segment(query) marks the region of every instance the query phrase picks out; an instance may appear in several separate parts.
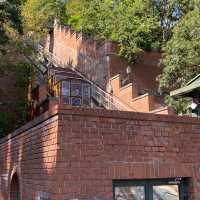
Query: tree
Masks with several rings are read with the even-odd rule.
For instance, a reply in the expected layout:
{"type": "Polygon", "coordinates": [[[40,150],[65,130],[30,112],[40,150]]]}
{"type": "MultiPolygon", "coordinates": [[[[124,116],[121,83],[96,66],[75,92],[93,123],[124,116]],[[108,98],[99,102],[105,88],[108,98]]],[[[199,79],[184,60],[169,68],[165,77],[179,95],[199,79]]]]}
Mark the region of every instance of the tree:
{"type": "Polygon", "coordinates": [[[82,26],[82,31],[86,34],[92,35],[99,39],[116,41],[121,45],[120,54],[127,58],[130,62],[134,62],[135,55],[143,50],[150,50],[155,48],[159,48],[159,37],[160,29],[157,17],[153,15],[152,9],[151,5],[148,0],[143,1],[141,0],[126,0],[122,1],[110,0],[93,0],[84,2],[82,11],[83,11],[81,20],[82,26]]]}
{"type": "MultiPolygon", "coordinates": [[[[17,30],[16,31],[21,33],[22,31],[21,21],[19,8],[20,2],[21,1],[15,1],[7,0],[9,1],[4,1],[0,3],[0,45],[2,45],[3,45],[8,42],[9,38],[9,30],[10,32],[12,28],[13,31],[17,30]]],[[[1,50],[2,48],[2,46],[0,48],[1,50]]]]}
{"type": "Polygon", "coordinates": [[[198,3],[193,10],[188,12],[182,19],[174,28],[172,32],[173,34],[172,38],[168,41],[166,45],[163,49],[164,53],[162,63],[164,65],[164,69],[163,73],[160,77],[160,86],[169,90],[180,87],[187,83],[193,77],[200,73],[200,42],[199,44],[200,38],[200,20],[199,22],[200,14],[200,9],[198,3]]]}
{"type": "Polygon", "coordinates": [[[22,1],[18,0],[8,0],[0,3],[0,76],[4,78],[12,78],[11,84],[7,86],[4,84],[1,85],[0,92],[0,137],[4,136],[20,126],[26,122],[27,118],[28,110],[28,106],[27,91],[30,79],[34,78],[34,69],[32,65],[26,61],[24,48],[21,42],[21,37],[23,33],[23,29],[21,21],[21,15],[20,8],[22,1]],[[12,92],[8,92],[8,90],[14,92],[14,95],[12,92]]]}
{"type": "Polygon", "coordinates": [[[22,9],[22,14],[24,25],[25,30],[28,31],[32,31],[39,34],[44,33],[51,27],[55,18],[60,18],[62,15],[64,4],[62,1],[58,0],[28,0],[23,4],[22,9]]]}
{"type": "Polygon", "coordinates": [[[174,26],[184,15],[190,8],[191,6],[190,0],[125,0],[87,0],[81,1],[78,0],[74,1],[68,1],[66,4],[67,19],[66,23],[76,30],[82,30],[85,34],[94,36],[98,39],[117,41],[120,45],[120,54],[127,58],[130,62],[134,62],[135,58],[137,58],[137,54],[144,50],[147,51],[154,49],[160,50],[161,46],[171,38],[171,31],[174,26]]]}
{"type": "Polygon", "coordinates": [[[162,31],[162,38],[163,42],[165,42],[169,40],[171,38],[172,34],[172,29],[177,22],[187,13],[190,8],[192,8],[193,3],[193,0],[152,0],[152,2],[154,9],[155,14],[157,15],[160,22],[160,24],[162,31]]]}

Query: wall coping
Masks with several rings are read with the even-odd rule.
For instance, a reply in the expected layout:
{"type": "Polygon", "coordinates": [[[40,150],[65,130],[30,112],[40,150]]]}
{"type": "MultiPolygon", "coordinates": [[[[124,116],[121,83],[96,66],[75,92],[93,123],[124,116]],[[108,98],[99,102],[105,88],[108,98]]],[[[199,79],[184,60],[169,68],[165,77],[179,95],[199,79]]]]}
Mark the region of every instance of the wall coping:
{"type": "Polygon", "coordinates": [[[150,94],[149,93],[145,93],[145,94],[139,96],[133,99],[132,102],[139,100],[148,96],[150,96],[150,94]]]}
{"type": "Polygon", "coordinates": [[[13,132],[7,135],[0,139],[0,144],[1,144],[10,139],[15,137],[28,130],[35,127],[51,118],[52,118],[58,114],[58,110],[54,108],[54,109],[51,110],[46,112],[35,119],[29,122],[17,129],[13,132]]]}
{"type": "Polygon", "coordinates": [[[108,118],[119,119],[134,120],[149,121],[168,122],[176,123],[193,124],[199,124],[200,126],[200,118],[196,118],[188,116],[167,115],[148,113],[137,112],[129,111],[124,111],[108,110],[100,108],[99,109],[83,108],[79,108],[71,107],[63,105],[60,105],[58,111],[60,115],[82,116],[95,117],[108,118]]]}
{"type": "Polygon", "coordinates": [[[179,123],[195,125],[200,125],[200,118],[196,118],[188,116],[165,115],[160,114],[146,113],[137,112],[108,110],[99,108],[99,109],[84,108],[78,107],[80,108],[65,106],[67,105],[59,105],[59,107],[55,109],[55,108],[49,111],[48,111],[35,119],[29,122],[25,125],[16,130],[12,133],[0,139],[0,144],[1,144],[13,138],[30,129],[35,127],[53,117],[56,116],[68,115],[73,116],[80,116],[102,118],[122,119],[127,120],[153,121],[162,122],[176,123],[181,124],[179,123]]]}
{"type": "Polygon", "coordinates": [[[120,78],[120,74],[118,74],[116,75],[111,78],[110,77],[110,81],[114,80],[115,79],[120,78]]]}
{"type": "Polygon", "coordinates": [[[130,83],[125,85],[121,87],[120,86],[120,91],[126,90],[127,88],[132,87],[134,86],[132,85],[134,84],[130,83]]]}
{"type": "Polygon", "coordinates": [[[163,106],[165,107],[161,107],[157,109],[150,111],[150,113],[154,113],[162,111],[169,109],[169,107],[167,106],[163,106]]]}

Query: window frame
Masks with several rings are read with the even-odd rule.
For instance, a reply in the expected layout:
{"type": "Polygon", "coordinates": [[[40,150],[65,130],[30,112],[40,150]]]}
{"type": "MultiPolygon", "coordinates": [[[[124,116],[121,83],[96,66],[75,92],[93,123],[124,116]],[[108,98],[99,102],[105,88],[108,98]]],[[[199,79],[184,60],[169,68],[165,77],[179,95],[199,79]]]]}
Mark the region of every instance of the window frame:
{"type": "Polygon", "coordinates": [[[153,186],[172,185],[178,185],[179,193],[179,200],[187,200],[188,198],[188,190],[187,192],[188,186],[189,178],[166,178],[162,179],[144,179],[126,180],[113,180],[113,199],[115,200],[115,188],[118,187],[138,186],[144,186],[145,194],[145,200],[153,200],[153,186]]]}

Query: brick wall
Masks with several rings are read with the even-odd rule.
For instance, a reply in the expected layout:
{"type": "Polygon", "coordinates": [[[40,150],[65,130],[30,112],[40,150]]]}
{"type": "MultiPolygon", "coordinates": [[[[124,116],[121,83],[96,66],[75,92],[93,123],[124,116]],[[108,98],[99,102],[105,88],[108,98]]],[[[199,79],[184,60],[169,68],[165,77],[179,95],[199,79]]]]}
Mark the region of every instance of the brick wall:
{"type": "Polygon", "coordinates": [[[42,195],[52,200],[69,200],[76,199],[83,200],[94,199],[109,200],[113,199],[113,194],[112,181],[115,180],[182,177],[190,177],[190,187],[189,191],[190,199],[195,200],[200,200],[200,160],[199,155],[200,145],[200,120],[194,118],[170,116],[165,116],[140,113],[111,111],[79,108],[72,108],[60,106],[58,110],[56,109],[43,115],[0,141],[0,200],[8,200],[9,189],[12,175],[16,172],[19,178],[22,200],[34,200],[38,198],[38,195],[42,195]]]}
{"type": "Polygon", "coordinates": [[[50,50],[54,55],[57,59],[61,60],[61,64],[69,65],[74,67],[78,70],[84,74],[91,80],[96,82],[100,86],[105,88],[108,80],[108,64],[107,53],[113,50],[112,43],[106,42],[102,42],[96,41],[90,38],[85,37],[81,34],[74,31],[67,27],[56,24],[53,33],[51,33],[47,39],[46,50],[50,50]]]}
{"type": "Polygon", "coordinates": [[[114,55],[110,56],[110,76],[111,78],[119,74],[120,75],[122,80],[127,78],[127,77],[129,78],[131,83],[135,85],[137,85],[138,89],[147,90],[157,90],[158,86],[158,82],[156,80],[157,76],[162,73],[162,67],[159,67],[160,57],[161,59],[161,54],[157,52],[143,52],[138,58],[133,65],[130,65],[131,69],[132,69],[131,73],[129,77],[127,76],[126,69],[129,65],[126,59],[124,59],[121,57],[114,55]]]}
{"type": "Polygon", "coordinates": [[[37,193],[41,191],[43,192],[48,191],[48,192],[53,200],[55,195],[55,190],[58,190],[55,185],[57,172],[55,172],[57,148],[58,150],[57,140],[58,116],[54,116],[54,112],[49,115],[44,115],[20,129],[0,141],[0,200],[9,200],[9,194],[13,192],[10,190],[12,187],[11,183],[13,175],[17,174],[19,179],[20,188],[22,197],[23,200],[29,200],[36,199],[37,193]]]}

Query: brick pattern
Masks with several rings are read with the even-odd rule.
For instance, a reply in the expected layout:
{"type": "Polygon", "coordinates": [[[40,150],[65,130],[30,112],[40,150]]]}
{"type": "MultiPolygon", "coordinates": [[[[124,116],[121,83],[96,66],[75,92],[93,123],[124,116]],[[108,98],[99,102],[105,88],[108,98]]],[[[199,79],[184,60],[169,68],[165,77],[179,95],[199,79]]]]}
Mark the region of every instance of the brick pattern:
{"type": "MultiPolygon", "coordinates": [[[[142,112],[148,112],[161,107],[163,102],[163,97],[160,98],[159,102],[157,102],[158,97],[154,97],[158,89],[158,83],[155,78],[161,73],[162,69],[158,67],[160,57],[162,56],[157,52],[143,52],[138,58],[134,65],[130,66],[132,70],[128,76],[126,70],[129,65],[126,59],[122,58],[118,54],[119,47],[117,43],[105,41],[101,42],[97,41],[93,38],[88,38],[81,34],[74,31],[68,27],[56,23],[53,31],[49,35],[46,42],[46,51],[50,51],[61,63],[63,66],[67,67],[72,66],[82,73],[90,80],[94,82],[105,90],[109,88],[107,84],[111,83],[113,90],[113,95],[117,97],[132,108],[131,110],[142,112]],[[148,96],[132,101],[132,99],[147,93],[151,93],[148,96]],[[121,85],[122,82],[126,84],[121,85]]],[[[169,114],[168,109],[166,109],[162,114],[169,114]]],[[[157,110],[156,113],[160,113],[157,110]]]]}
{"type": "Polygon", "coordinates": [[[161,96],[157,96],[147,93],[143,95],[138,96],[138,90],[137,85],[130,83],[122,87],[121,88],[120,82],[121,76],[119,75],[115,75],[110,81],[112,88],[112,94],[116,97],[117,97],[124,103],[129,106],[129,111],[142,112],[151,112],[157,114],[162,114],[166,115],[171,114],[169,115],[174,115],[175,113],[173,109],[169,107],[163,107],[164,98],[161,96]]]}
{"type": "Polygon", "coordinates": [[[25,131],[13,134],[3,139],[0,143],[0,152],[1,150],[0,159],[0,200],[9,200],[9,194],[12,193],[11,186],[13,170],[15,169],[19,179],[22,200],[29,200],[36,199],[36,192],[41,191],[48,191],[53,198],[55,191],[55,182],[56,174],[55,170],[56,162],[56,156],[58,147],[57,142],[57,130],[58,118],[59,117],[55,116],[31,128],[32,124],[29,124],[29,129],[25,131]]]}
{"type": "MultiPolygon", "coordinates": [[[[71,65],[77,69],[85,75],[91,80],[95,82],[100,86],[105,89],[109,79],[119,74],[121,75],[122,79],[127,78],[126,69],[129,64],[126,59],[123,58],[118,55],[119,48],[118,44],[114,42],[104,41],[97,41],[93,38],[89,38],[81,34],[74,31],[70,28],[56,23],[53,31],[47,38],[45,47],[46,51],[52,52],[55,56],[61,60],[63,64],[71,65]]],[[[155,80],[157,76],[161,73],[162,69],[158,67],[160,57],[161,57],[160,53],[156,52],[145,52],[139,56],[137,60],[132,67],[132,72],[130,76],[132,82],[137,83],[139,88],[146,89],[150,89],[152,90],[158,87],[158,84],[155,80]]]]}
{"type": "Polygon", "coordinates": [[[9,136],[0,141],[0,200],[8,200],[9,188],[13,169],[16,169],[20,181],[22,200],[34,200],[38,198],[38,194],[44,193],[50,200],[70,200],[74,199],[85,200],[94,199],[105,200],[109,200],[113,199],[112,180],[133,179],[191,177],[189,192],[191,200],[200,200],[200,188],[199,184],[200,176],[199,170],[200,166],[200,159],[198,155],[200,148],[200,120],[187,117],[166,116],[140,113],[110,111],[98,109],[72,108],[61,106],[52,113],[47,113],[9,136]]]}
{"type": "Polygon", "coordinates": [[[46,46],[46,50],[50,50],[51,45],[52,52],[59,60],[61,60],[63,65],[68,65],[74,67],[85,75],[92,81],[96,82],[100,86],[105,89],[108,79],[108,62],[106,54],[112,49],[112,45],[108,42],[109,43],[100,43],[90,38],[85,37],[80,34],[73,31],[70,28],[56,24],[53,34],[51,34],[51,38],[47,38],[46,46]],[[52,46],[53,42],[53,48],[52,46]]]}

